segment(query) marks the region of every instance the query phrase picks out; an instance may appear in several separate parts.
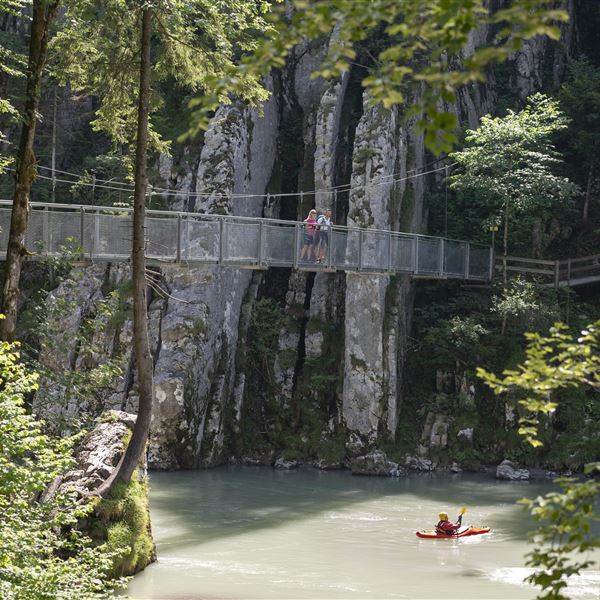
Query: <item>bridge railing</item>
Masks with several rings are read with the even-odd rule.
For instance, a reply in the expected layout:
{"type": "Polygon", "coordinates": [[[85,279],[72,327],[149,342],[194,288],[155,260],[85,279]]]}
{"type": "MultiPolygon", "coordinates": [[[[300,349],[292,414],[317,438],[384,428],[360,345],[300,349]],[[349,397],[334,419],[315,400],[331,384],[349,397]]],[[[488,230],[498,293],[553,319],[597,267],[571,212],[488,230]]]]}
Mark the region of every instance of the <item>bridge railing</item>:
{"type": "Polygon", "coordinates": [[[506,269],[509,275],[524,275],[535,278],[543,285],[558,287],[565,286],[572,287],[600,281],[600,254],[560,260],[546,260],[523,257],[507,256],[508,257],[497,256],[495,260],[495,267],[496,273],[502,272],[504,268],[504,263],[506,259],[506,269]]]}
{"type": "MultiPolygon", "coordinates": [[[[305,247],[305,223],[272,219],[149,210],[146,217],[147,258],[158,261],[215,264],[245,268],[290,267],[311,270],[340,270],[370,273],[409,273],[424,277],[443,277],[486,281],[490,278],[490,248],[461,241],[383,230],[333,226],[329,232],[322,262],[317,263],[305,247]]],[[[26,246],[34,258],[57,256],[76,247],[82,258],[97,261],[127,260],[130,256],[132,233],[132,209],[128,208],[32,203],[26,246]]],[[[11,201],[0,201],[0,246],[3,256],[7,245],[11,208],[11,201]]]]}

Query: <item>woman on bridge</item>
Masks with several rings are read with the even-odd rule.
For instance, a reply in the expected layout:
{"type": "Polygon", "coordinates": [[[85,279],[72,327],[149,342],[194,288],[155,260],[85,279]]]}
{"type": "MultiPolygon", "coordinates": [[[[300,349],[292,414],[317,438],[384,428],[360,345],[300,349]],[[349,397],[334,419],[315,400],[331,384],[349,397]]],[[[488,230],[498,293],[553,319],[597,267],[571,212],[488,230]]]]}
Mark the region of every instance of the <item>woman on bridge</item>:
{"type": "Polygon", "coordinates": [[[318,228],[317,221],[317,214],[315,209],[310,209],[308,216],[304,221],[305,225],[304,237],[304,241],[300,256],[301,261],[315,261],[315,246],[316,232],[318,228]]]}

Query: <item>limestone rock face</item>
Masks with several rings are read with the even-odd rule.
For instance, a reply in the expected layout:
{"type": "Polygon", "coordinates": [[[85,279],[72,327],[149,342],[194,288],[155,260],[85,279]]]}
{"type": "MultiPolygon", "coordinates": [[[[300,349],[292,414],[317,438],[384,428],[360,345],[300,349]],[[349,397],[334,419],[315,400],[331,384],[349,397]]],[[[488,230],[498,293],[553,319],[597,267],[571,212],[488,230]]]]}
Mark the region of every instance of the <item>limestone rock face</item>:
{"type": "MultiPolygon", "coordinates": [[[[294,406],[311,407],[329,424],[325,437],[339,436],[358,470],[389,470],[394,468],[381,453],[371,454],[380,441],[394,437],[402,414],[403,373],[415,288],[409,277],[367,274],[368,268],[389,251],[383,242],[373,235],[359,259],[365,269],[359,273],[309,273],[291,270],[276,275],[212,266],[165,265],[155,269],[157,284],[166,293],[150,292],[149,323],[155,369],[155,392],[148,465],[160,469],[210,467],[227,460],[227,438],[238,438],[248,394],[248,337],[257,299],[275,298],[284,317],[278,331],[271,376],[274,392],[268,409],[287,416],[294,406]],[[330,378],[320,388],[313,373],[330,378]]],[[[423,137],[395,110],[371,107],[355,71],[329,82],[309,77],[336,36],[335,30],[330,38],[296,48],[287,66],[265,82],[273,94],[260,115],[238,103],[219,108],[200,144],[180,149],[175,157],[161,155],[156,166],[162,186],[178,195],[163,195],[171,209],[228,215],[304,218],[309,207],[334,208],[338,225],[426,233],[429,193],[441,184],[443,172],[417,178],[413,175],[438,166],[426,152],[423,137]],[[262,201],[265,191],[291,194],[262,201]],[[335,186],[343,186],[344,192],[334,193],[335,186]]],[[[95,415],[108,408],[137,412],[135,365],[131,352],[132,325],[126,300],[117,320],[108,319],[94,337],[100,351],[92,355],[84,353],[76,339],[85,319],[96,316],[111,290],[126,288],[130,270],[125,263],[76,269],[52,294],[56,301],[73,303],[67,317],[55,320],[55,342],[63,349],[43,351],[40,360],[54,370],[93,369],[107,356],[117,361],[123,373],[87,400],[63,402],[68,390],[62,385],[42,383],[35,406],[42,415],[66,420],[86,411],[95,415]]],[[[526,44],[507,65],[507,83],[520,101],[543,85],[550,74],[556,84],[564,70],[565,53],[539,39],[526,44]]],[[[474,128],[480,117],[496,108],[498,83],[492,75],[488,82],[470,85],[459,91],[456,103],[444,107],[474,128]]],[[[433,412],[427,417],[415,465],[424,468],[431,447],[444,448],[448,443],[448,418],[433,412]]],[[[492,34],[484,24],[471,37],[462,55],[469,57],[492,34]]],[[[273,463],[281,448],[272,454],[243,448],[244,462],[273,463]]],[[[344,250],[349,261],[358,262],[356,237],[349,233],[344,250]]],[[[576,24],[562,25],[566,50],[574,43],[576,24]]],[[[338,460],[320,459],[318,468],[340,467],[338,460]]],[[[574,0],[564,0],[560,3],[575,16],[574,0]]],[[[185,238],[186,245],[208,243],[191,235],[185,238]]],[[[466,444],[474,433],[466,429],[458,435],[466,444]]],[[[454,393],[442,385],[440,393],[454,393]]]]}
{"type": "MultiPolygon", "coordinates": [[[[148,463],[155,468],[166,468],[211,466],[224,461],[223,448],[225,437],[224,413],[232,404],[237,405],[236,416],[240,414],[239,399],[243,382],[236,378],[236,353],[243,300],[252,280],[251,272],[214,267],[204,267],[193,269],[183,266],[165,270],[164,279],[171,296],[161,317],[161,345],[155,365],[155,401],[148,463]]],[[[224,107],[219,110],[206,134],[197,171],[197,192],[207,194],[195,200],[195,210],[199,212],[259,216],[263,207],[260,198],[234,199],[231,194],[263,194],[273,165],[278,118],[275,97],[265,104],[263,119],[247,108],[224,107]]]]}
{"type": "Polygon", "coordinates": [[[497,466],[496,473],[496,478],[502,480],[518,481],[529,480],[530,476],[529,470],[519,468],[512,461],[504,460],[497,466]]]}
{"type": "MultiPolygon", "coordinates": [[[[386,387],[384,367],[384,328],[386,293],[389,285],[389,277],[347,273],[346,278],[345,336],[343,397],[343,417],[347,428],[357,434],[363,441],[366,447],[376,440],[380,422],[384,418],[386,387]]],[[[357,127],[353,157],[353,171],[349,204],[348,225],[358,227],[372,227],[380,229],[391,229],[389,207],[391,183],[375,187],[364,187],[374,180],[388,177],[394,173],[397,151],[397,132],[395,112],[386,110],[379,106],[368,108],[369,98],[365,95],[363,116],[357,127]]],[[[365,264],[383,250],[374,242],[363,258],[365,264]]],[[[357,246],[349,238],[346,252],[350,260],[357,258],[357,246]]]]}

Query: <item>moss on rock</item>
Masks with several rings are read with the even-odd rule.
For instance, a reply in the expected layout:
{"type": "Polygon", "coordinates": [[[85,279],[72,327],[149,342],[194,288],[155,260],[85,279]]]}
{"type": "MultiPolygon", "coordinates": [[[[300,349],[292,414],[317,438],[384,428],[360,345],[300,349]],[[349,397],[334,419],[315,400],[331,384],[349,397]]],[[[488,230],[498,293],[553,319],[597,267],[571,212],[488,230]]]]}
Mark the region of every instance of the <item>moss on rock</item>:
{"type": "Polygon", "coordinates": [[[95,513],[97,517],[94,521],[92,534],[98,543],[106,543],[110,551],[117,552],[111,575],[117,577],[132,575],[140,571],[156,559],[155,547],[151,531],[148,496],[148,483],[146,478],[141,479],[138,473],[134,473],[129,483],[118,483],[111,492],[108,498],[101,501],[95,509],[95,513]]]}

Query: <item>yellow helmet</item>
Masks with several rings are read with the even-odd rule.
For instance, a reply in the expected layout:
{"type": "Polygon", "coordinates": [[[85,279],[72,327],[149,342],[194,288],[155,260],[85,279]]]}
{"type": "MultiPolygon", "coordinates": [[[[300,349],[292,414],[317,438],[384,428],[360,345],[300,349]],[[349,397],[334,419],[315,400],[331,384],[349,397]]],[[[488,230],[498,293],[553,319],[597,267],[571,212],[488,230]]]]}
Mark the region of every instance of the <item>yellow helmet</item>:
{"type": "Polygon", "coordinates": [[[446,521],[448,520],[448,516],[446,512],[440,512],[438,516],[440,521],[446,521]]]}

